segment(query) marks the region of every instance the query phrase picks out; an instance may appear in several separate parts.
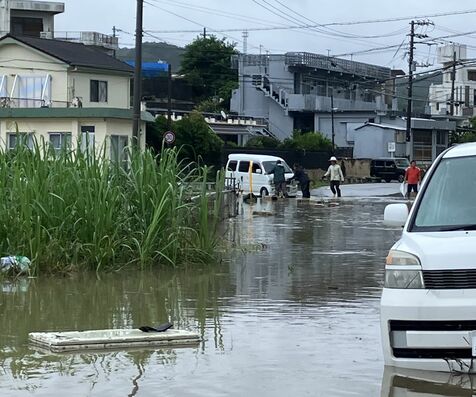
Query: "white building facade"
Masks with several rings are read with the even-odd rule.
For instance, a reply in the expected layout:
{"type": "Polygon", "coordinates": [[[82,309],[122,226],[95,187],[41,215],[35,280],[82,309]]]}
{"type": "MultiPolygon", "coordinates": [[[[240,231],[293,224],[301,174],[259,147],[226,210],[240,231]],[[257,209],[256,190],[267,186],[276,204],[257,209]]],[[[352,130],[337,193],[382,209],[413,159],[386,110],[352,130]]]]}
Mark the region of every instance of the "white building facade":
{"type": "Polygon", "coordinates": [[[466,45],[454,44],[438,48],[438,62],[443,65],[443,84],[432,84],[430,87],[429,99],[430,103],[431,114],[440,116],[451,115],[461,117],[472,117],[476,115],[476,66],[464,66],[467,59],[467,50],[466,45]],[[453,71],[454,73],[454,84],[453,81],[453,71]]]}
{"type": "MultiPolygon", "coordinates": [[[[55,40],[19,37],[8,35],[0,39],[0,58],[9,61],[0,66],[0,147],[7,150],[15,147],[21,136],[26,144],[31,144],[33,138],[47,142],[56,150],[65,146],[73,148],[79,142],[86,144],[90,150],[98,151],[106,148],[113,158],[119,156],[118,151],[131,143],[132,137],[132,119],[130,83],[133,71],[128,65],[113,58],[101,51],[79,44],[55,40]]],[[[149,113],[143,113],[143,120],[140,130],[140,147],[145,148],[145,137],[146,121],[155,121],[149,113]]]]}

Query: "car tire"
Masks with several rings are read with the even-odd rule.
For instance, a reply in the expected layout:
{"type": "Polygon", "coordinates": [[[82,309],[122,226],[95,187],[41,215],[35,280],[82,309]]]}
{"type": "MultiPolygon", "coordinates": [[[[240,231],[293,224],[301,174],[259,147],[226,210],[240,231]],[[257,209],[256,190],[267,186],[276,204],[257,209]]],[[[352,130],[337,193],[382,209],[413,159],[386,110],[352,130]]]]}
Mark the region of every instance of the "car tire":
{"type": "Polygon", "coordinates": [[[404,182],[404,176],[403,175],[399,175],[398,180],[400,183],[404,182]]]}
{"type": "Polygon", "coordinates": [[[390,183],[392,179],[390,178],[385,178],[386,183],[390,183]]]}
{"type": "Polygon", "coordinates": [[[260,195],[261,197],[265,197],[269,196],[269,193],[267,189],[263,187],[260,191],[260,195]]]}

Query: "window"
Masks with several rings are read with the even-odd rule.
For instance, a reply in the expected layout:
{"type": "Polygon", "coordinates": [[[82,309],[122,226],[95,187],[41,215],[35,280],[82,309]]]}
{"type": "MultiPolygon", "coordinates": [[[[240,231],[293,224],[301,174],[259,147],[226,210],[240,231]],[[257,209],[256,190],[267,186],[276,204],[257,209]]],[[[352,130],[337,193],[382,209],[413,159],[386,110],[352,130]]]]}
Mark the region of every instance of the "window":
{"type": "Polygon", "coordinates": [[[476,157],[472,156],[466,157],[443,159],[434,172],[426,189],[417,212],[412,230],[419,231],[443,231],[448,228],[456,227],[461,225],[476,224],[476,183],[467,183],[476,180],[476,157]],[[458,192],[464,192],[464,194],[458,194],[458,192]]]}
{"type": "Polygon", "coordinates": [[[90,82],[90,102],[102,103],[107,102],[108,102],[108,81],[92,80],[90,82]]]}
{"type": "Polygon", "coordinates": [[[260,164],[258,163],[253,163],[252,168],[252,173],[256,174],[260,173],[260,174],[262,173],[260,164]],[[259,169],[259,173],[258,171],[259,169]]]}
{"type": "Polygon", "coordinates": [[[7,76],[3,75],[0,75],[0,98],[4,98],[8,96],[7,87],[7,76]]]}
{"type": "MultiPolygon", "coordinates": [[[[262,164],[266,174],[268,174],[273,170],[276,165],[276,162],[274,161],[264,161],[262,164]]],[[[293,172],[290,168],[287,163],[284,162],[282,163],[285,169],[285,173],[291,173],[293,172]]]]}
{"type": "Polygon", "coordinates": [[[384,167],[385,163],[384,161],[378,160],[374,162],[376,168],[377,167],[384,167]]]}
{"type": "Polygon", "coordinates": [[[10,150],[15,149],[18,145],[23,145],[31,149],[33,148],[33,134],[31,133],[23,133],[19,132],[21,133],[8,133],[8,149],[10,150]]]}
{"type": "Polygon", "coordinates": [[[419,131],[417,130],[413,132],[413,158],[418,161],[432,161],[432,146],[433,148],[432,141],[432,131],[419,131]]]}
{"type": "Polygon", "coordinates": [[[236,171],[237,163],[237,161],[230,161],[227,167],[227,171],[234,171],[232,172],[236,171]]]}
{"type": "Polygon", "coordinates": [[[111,161],[115,164],[121,167],[126,170],[128,169],[129,159],[127,148],[128,146],[128,137],[119,135],[111,135],[110,157],[111,161]]]}
{"type": "Polygon", "coordinates": [[[250,162],[248,161],[240,161],[239,166],[239,172],[249,172],[250,162]]]}
{"type": "Polygon", "coordinates": [[[476,81],[476,70],[469,70],[468,73],[468,80],[471,81],[476,81]]]}
{"type": "Polygon", "coordinates": [[[52,132],[50,133],[49,134],[49,142],[51,147],[57,152],[59,152],[66,149],[70,149],[71,147],[71,133],[69,132],[52,132]]]}
{"type": "Polygon", "coordinates": [[[51,76],[49,75],[44,76],[30,75],[15,75],[13,83],[13,94],[12,99],[17,107],[26,108],[36,108],[51,105],[51,76]]]}
{"type": "Polygon", "coordinates": [[[95,126],[81,126],[81,135],[80,144],[81,152],[86,153],[87,151],[90,155],[94,155],[95,141],[95,126]]]}

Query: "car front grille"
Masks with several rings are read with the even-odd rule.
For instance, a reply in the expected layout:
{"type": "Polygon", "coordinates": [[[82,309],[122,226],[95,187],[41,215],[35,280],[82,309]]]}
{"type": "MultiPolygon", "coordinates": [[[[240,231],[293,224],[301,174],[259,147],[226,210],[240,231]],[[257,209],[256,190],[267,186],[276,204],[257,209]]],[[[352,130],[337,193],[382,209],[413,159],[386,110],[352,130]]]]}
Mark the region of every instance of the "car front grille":
{"type": "Polygon", "coordinates": [[[393,353],[394,357],[399,358],[424,359],[468,359],[472,358],[472,349],[400,349],[393,348],[393,353]]]}
{"type": "Polygon", "coordinates": [[[423,271],[423,276],[426,289],[476,289],[476,269],[463,269],[459,270],[439,270],[423,271]]]}
{"type": "Polygon", "coordinates": [[[403,320],[391,320],[389,324],[391,331],[472,331],[476,330],[476,320],[463,320],[457,321],[453,320],[441,321],[425,321],[403,320]]]}

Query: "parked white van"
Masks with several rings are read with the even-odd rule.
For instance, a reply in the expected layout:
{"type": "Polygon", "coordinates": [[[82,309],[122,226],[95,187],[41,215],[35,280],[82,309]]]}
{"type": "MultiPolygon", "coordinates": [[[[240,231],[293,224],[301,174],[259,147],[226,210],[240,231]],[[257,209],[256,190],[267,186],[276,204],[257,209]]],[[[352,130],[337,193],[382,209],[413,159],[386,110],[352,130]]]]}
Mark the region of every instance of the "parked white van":
{"type": "MultiPolygon", "coordinates": [[[[275,190],[273,180],[273,176],[268,174],[280,159],[284,166],[286,180],[291,178],[295,175],[288,164],[280,157],[265,155],[241,154],[229,154],[226,169],[226,176],[230,178],[235,178],[236,182],[244,193],[250,192],[250,183],[251,182],[253,194],[262,196],[275,195],[275,190]],[[252,167],[251,178],[253,180],[250,181],[250,166],[252,167]]],[[[297,193],[297,187],[296,183],[287,183],[287,192],[289,197],[295,197],[297,193]]]]}
{"type": "Polygon", "coordinates": [[[421,369],[437,371],[476,372],[476,328],[476,143],[454,146],[440,155],[427,174],[410,213],[406,204],[391,204],[385,210],[384,220],[386,224],[404,227],[401,238],[391,249],[386,261],[385,283],[381,299],[381,327],[385,364],[389,366],[413,369],[421,369]]]}

